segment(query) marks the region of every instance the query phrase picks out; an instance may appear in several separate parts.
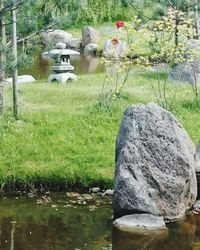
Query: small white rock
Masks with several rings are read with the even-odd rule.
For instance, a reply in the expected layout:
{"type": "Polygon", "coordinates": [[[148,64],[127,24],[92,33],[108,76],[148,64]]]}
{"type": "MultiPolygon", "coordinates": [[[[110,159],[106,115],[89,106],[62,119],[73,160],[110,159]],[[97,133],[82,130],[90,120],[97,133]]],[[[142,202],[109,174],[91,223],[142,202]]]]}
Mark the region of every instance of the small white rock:
{"type": "Polygon", "coordinates": [[[93,187],[95,188],[90,188],[89,191],[93,193],[97,193],[100,192],[100,188],[98,187],[93,187]]]}
{"type": "MultiPolygon", "coordinates": [[[[22,76],[18,76],[17,80],[19,84],[22,83],[32,83],[36,81],[33,76],[29,75],[20,75],[22,76]]],[[[5,83],[12,84],[13,79],[11,78],[8,78],[4,81],[7,82],[5,83]]]]}
{"type": "Polygon", "coordinates": [[[103,196],[107,196],[105,195],[109,196],[113,196],[114,190],[110,189],[106,190],[102,195],[103,196]]]}

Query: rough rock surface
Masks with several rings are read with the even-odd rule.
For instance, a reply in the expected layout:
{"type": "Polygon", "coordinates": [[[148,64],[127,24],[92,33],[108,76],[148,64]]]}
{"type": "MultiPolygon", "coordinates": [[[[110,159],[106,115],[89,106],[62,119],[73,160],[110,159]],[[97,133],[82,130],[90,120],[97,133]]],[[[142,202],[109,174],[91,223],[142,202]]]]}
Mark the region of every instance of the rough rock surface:
{"type": "Polygon", "coordinates": [[[95,29],[92,27],[84,27],[82,31],[82,43],[83,47],[84,47],[89,44],[92,43],[98,43],[99,41],[99,32],[95,29]]]}
{"type": "Polygon", "coordinates": [[[195,158],[196,162],[196,168],[200,173],[200,140],[196,148],[195,158]]]}
{"type": "Polygon", "coordinates": [[[67,43],[67,47],[78,50],[81,48],[82,44],[82,43],[81,39],[77,38],[74,38],[70,39],[71,40],[67,43]]]}
{"type": "Polygon", "coordinates": [[[48,30],[48,31],[41,33],[41,37],[44,44],[50,44],[54,45],[58,43],[65,43],[65,44],[69,43],[70,39],[72,39],[72,34],[69,33],[65,31],[61,30],[48,30]]]}
{"type": "MultiPolygon", "coordinates": [[[[20,75],[22,76],[18,76],[17,81],[18,79],[18,84],[28,83],[32,83],[36,81],[33,76],[29,75],[20,75]]],[[[6,83],[11,84],[12,84],[12,80],[14,80],[12,78],[8,78],[7,80],[6,78],[6,83]]]]}
{"type": "Polygon", "coordinates": [[[91,43],[87,45],[84,49],[84,53],[93,55],[94,54],[97,52],[98,46],[97,44],[91,43]]]}
{"type": "Polygon", "coordinates": [[[195,158],[196,164],[196,169],[197,185],[197,199],[200,199],[200,140],[196,148],[195,158]]]}
{"type": "Polygon", "coordinates": [[[195,50],[199,48],[200,50],[200,40],[198,40],[192,39],[192,41],[191,39],[187,48],[186,58],[188,58],[185,63],[180,63],[174,66],[171,71],[169,76],[169,80],[176,81],[184,83],[189,83],[194,85],[195,83],[198,84],[200,83],[200,56],[198,56],[193,60],[191,61],[188,55],[187,56],[189,50],[190,51],[195,50]]]}
{"type": "Polygon", "coordinates": [[[194,85],[195,83],[199,84],[200,78],[200,58],[197,58],[192,66],[192,64],[178,64],[174,66],[169,76],[169,80],[185,83],[187,84],[188,83],[194,85]]]}
{"type": "Polygon", "coordinates": [[[122,231],[128,232],[132,232],[146,230],[152,230],[167,229],[163,218],[149,214],[133,214],[135,215],[130,215],[124,216],[114,221],[113,224],[115,226],[122,231]]]}
{"type": "Polygon", "coordinates": [[[200,40],[196,39],[190,39],[189,41],[189,45],[188,43],[187,49],[190,49],[188,50],[193,49],[194,49],[200,46],[200,40]]]}
{"type": "Polygon", "coordinates": [[[124,57],[126,52],[127,48],[126,42],[122,41],[119,40],[117,44],[113,44],[112,41],[113,40],[107,40],[104,46],[103,51],[103,56],[110,59],[119,59],[124,57]]]}
{"type": "Polygon", "coordinates": [[[142,105],[131,106],[126,109],[121,125],[117,139],[116,152],[116,160],[115,183],[113,202],[114,216],[117,217],[128,214],[142,212],[162,216],[167,219],[174,220],[181,218],[190,207],[194,204],[197,194],[197,186],[194,155],[195,155],[195,148],[192,142],[186,132],[173,116],[173,115],[154,103],[151,103],[146,106],[142,105]]]}
{"type": "Polygon", "coordinates": [[[114,190],[112,189],[107,189],[106,191],[102,193],[102,196],[113,196],[114,190]]]}
{"type": "Polygon", "coordinates": [[[55,45],[55,49],[66,49],[66,44],[61,42],[60,42],[55,45]]]}
{"type": "Polygon", "coordinates": [[[200,200],[197,200],[193,206],[192,213],[193,214],[199,214],[200,212],[200,200]]]}

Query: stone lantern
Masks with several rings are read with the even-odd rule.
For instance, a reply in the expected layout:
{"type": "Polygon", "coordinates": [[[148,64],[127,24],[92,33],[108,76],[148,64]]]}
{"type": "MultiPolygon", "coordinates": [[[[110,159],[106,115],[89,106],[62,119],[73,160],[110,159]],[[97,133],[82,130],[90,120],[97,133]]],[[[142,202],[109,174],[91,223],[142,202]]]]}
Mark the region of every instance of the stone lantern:
{"type": "Polygon", "coordinates": [[[51,82],[58,82],[65,83],[69,80],[77,80],[77,76],[73,73],[72,72],[74,69],[74,65],[73,67],[70,63],[70,56],[75,55],[80,55],[80,53],[76,51],[72,50],[64,49],[55,49],[44,53],[44,55],[47,55],[54,59],[55,62],[53,66],[51,67],[52,71],[52,72],[48,78],[48,81],[51,82]]]}

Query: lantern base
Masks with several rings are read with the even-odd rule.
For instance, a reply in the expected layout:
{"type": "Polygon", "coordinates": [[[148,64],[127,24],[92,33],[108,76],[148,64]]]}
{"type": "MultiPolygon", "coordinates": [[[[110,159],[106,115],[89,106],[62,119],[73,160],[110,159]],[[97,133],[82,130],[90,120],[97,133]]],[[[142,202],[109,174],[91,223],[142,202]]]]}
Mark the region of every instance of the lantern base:
{"type": "Polygon", "coordinates": [[[59,74],[52,73],[48,78],[48,82],[58,82],[65,83],[69,80],[77,81],[75,80],[77,80],[77,76],[75,74],[68,72],[64,73],[57,73],[59,74]]]}

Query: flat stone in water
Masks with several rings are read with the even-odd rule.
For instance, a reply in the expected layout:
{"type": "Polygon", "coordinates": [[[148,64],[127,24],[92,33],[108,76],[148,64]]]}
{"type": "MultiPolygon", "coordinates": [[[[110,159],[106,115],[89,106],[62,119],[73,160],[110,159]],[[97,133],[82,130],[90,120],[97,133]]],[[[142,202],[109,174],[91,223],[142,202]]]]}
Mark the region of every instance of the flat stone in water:
{"type": "Polygon", "coordinates": [[[157,231],[162,230],[167,230],[163,217],[156,216],[149,214],[135,214],[131,215],[127,215],[115,220],[113,223],[119,230],[127,232],[143,232],[149,230],[157,231]]]}
{"type": "MultiPolygon", "coordinates": [[[[195,156],[196,167],[196,171],[197,185],[197,199],[200,199],[200,140],[198,144],[197,144],[195,156]]],[[[200,205],[199,207],[199,212],[200,210],[200,205]]]]}

